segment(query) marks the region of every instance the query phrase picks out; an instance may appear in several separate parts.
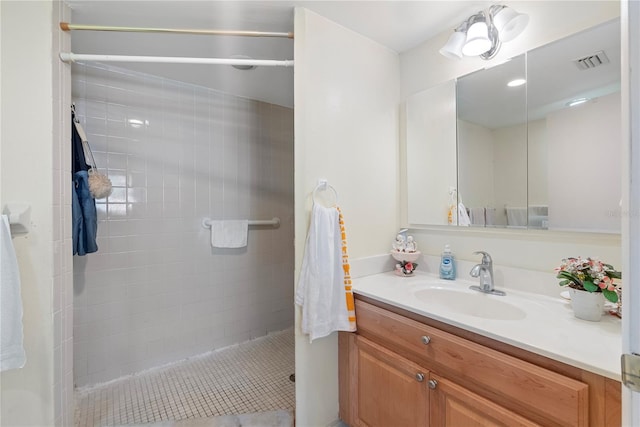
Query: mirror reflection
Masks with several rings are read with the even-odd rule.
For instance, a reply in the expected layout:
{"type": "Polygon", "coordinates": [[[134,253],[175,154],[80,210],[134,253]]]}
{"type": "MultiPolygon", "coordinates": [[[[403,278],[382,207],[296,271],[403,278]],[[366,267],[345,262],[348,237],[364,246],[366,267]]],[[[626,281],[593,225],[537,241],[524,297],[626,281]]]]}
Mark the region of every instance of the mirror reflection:
{"type": "Polygon", "coordinates": [[[468,212],[468,219],[461,213],[458,224],[485,227],[527,227],[527,140],[526,79],[525,56],[521,55],[503,64],[468,75],[458,79],[456,90],[457,96],[458,188],[458,198],[468,212]],[[523,219],[518,215],[522,209],[525,213],[523,219]]]}
{"type": "Polygon", "coordinates": [[[406,106],[407,160],[408,218],[410,224],[427,225],[440,225],[455,224],[456,192],[457,185],[456,168],[456,128],[455,81],[452,80],[443,84],[416,94],[409,99],[406,106]]]}
{"type": "Polygon", "coordinates": [[[620,233],[621,159],[620,36],[620,21],[615,20],[532,51],[528,53],[528,68],[529,178],[529,225],[537,225],[537,212],[531,210],[531,206],[548,205],[548,229],[620,233]],[[535,184],[546,179],[546,189],[535,184]]]}
{"type": "Polygon", "coordinates": [[[413,96],[407,101],[407,164],[409,225],[440,225],[449,223],[447,215],[452,204],[460,202],[465,207],[464,212],[456,209],[453,224],[481,227],[505,227],[619,233],[621,188],[620,37],[620,20],[614,20],[534,50],[504,63],[458,78],[451,99],[446,97],[446,86],[430,90],[439,95],[431,97],[427,91],[413,96]],[[428,114],[436,117],[434,110],[439,112],[440,120],[422,121],[421,107],[430,109],[428,114]],[[443,173],[443,167],[455,169],[457,176],[457,186],[451,186],[452,177],[443,173]],[[450,130],[450,112],[453,104],[456,111],[454,130],[450,130]],[[421,175],[425,169],[441,172],[427,178],[421,175]],[[453,163],[450,154],[457,141],[457,152],[453,163]],[[517,79],[525,80],[523,85],[507,84],[517,79]],[[454,203],[450,197],[452,188],[458,195],[454,203]],[[429,198],[421,187],[430,187],[429,198]]]}

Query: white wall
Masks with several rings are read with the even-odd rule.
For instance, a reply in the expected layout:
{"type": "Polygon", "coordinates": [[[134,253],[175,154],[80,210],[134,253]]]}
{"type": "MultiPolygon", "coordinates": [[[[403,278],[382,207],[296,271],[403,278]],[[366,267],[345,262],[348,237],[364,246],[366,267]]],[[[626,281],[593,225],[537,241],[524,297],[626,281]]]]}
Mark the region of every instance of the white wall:
{"type": "MultiPolygon", "coordinates": [[[[297,8],[295,16],[295,142],[296,280],[300,270],[311,205],[310,195],[319,178],[326,178],[339,194],[339,203],[345,216],[349,255],[353,259],[387,252],[397,231],[398,217],[398,123],[399,70],[397,54],[366,38],[305,9],[297,8]]],[[[299,331],[300,313],[298,309],[296,316],[296,424],[302,426],[324,426],[338,419],[337,333],[310,343],[299,331]]]]}
{"type": "MultiPolygon", "coordinates": [[[[622,17],[621,21],[622,31],[622,134],[623,144],[622,167],[623,207],[624,215],[622,220],[623,250],[624,254],[623,267],[626,281],[633,285],[624,287],[623,296],[627,308],[632,307],[622,319],[622,353],[636,353],[640,351],[640,330],[637,326],[640,322],[640,289],[637,285],[640,274],[640,264],[636,261],[640,255],[638,244],[640,233],[640,222],[637,218],[640,214],[640,160],[640,76],[634,70],[640,69],[640,3],[633,1],[621,1],[622,17]]],[[[622,426],[640,425],[640,394],[626,387],[622,387],[622,426]]]]}
{"type": "Polygon", "coordinates": [[[494,148],[494,198],[493,205],[496,209],[496,224],[507,225],[505,206],[514,206],[527,207],[527,177],[528,173],[527,160],[527,125],[517,125],[493,130],[494,148]]]}
{"type": "Polygon", "coordinates": [[[119,68],[93,64],[73,67],[73,99],[99,168],[106,172],[114,185],[110,198],[97,200],[99,252],[74,258],[75,322],[74,320],[76,386],[90,385],[282,330],[293,326],[292,286],[294,265],[293,232],[293,109],[251,100],[188,84],[119,68]],[[209,229],[202,228],[202,219],[268,219],[280,217],[280,227],[250,227],[246,249],[211,249],[209,229]],[[145,125],[132,127],[128,119],[146,120],[145,125]]]}
{"type": "Polygon", "coordinates": [[[24,202],[31,205],[30,234],[14,237],[13,242],[17,252],[22,287],[24,338],[27,363],[23,368],[4,372],[0,376],[0,417],[2,426],[60,426],[73,425],[72,321],[71,230],[64,224],[70,224],[71,193],[69,136],[70,132],[69,104],[70,69],[57,58],[58,51],[70,47],[69,35],[59,33],[58,23],[69,19],[71,13],[61,2],[41,1],[25,2],[3,0],[0,4],[1,125],[0,142],[0,210],[9,202],[24,202]]]}
{"type": "Polygon", "coordinates": [[[528,205],[548,205],[548,150],[546,131],[546,119],[527,122],[527,138],[528,181],[528,205]]]}
{"type": "MultiPolygon", "coordinates": [[[[530,22],[525,32],[516,39],[503,45],[499,54],[492,61],[484,61],[478,58],[468,58],[458,61],[447,59],[437,52],[450,35],[449,30],[400,56],[401,70],[401,91],[403,100],[414,93],[501,61],[542,45],[620,16],[620,2],[610,1],[556,2],[552,1],[520,1],[513,4],[518,11],[530,14],[530,22]]],[[[472,251],[485,249],[493,255],[494,263],[543,271],[552,271],[562,258],[573,255],[598,256],[617,267],[621,263],[620,235],[600,235],[573,233],[552,233],[545,231],[511,232],[495,232],[442,229],[412,231],[424,253],[438,255],[445,244],[449,243],[460,259],[477,260],[472,251]]]]}
{"type": "Polygon", "coordinates": [[[548,193],[549,197],[549,227],[555,229],[596,230],[613,233],[620,232],[621,222],[621,209],[619,204],[621,199],[621,146],[620,110],[621,106],[620,91],[577,106],[560,110],[547,116],[548,159],[549,181],[548,193]],[[618,191],[610,191],[613,187],[618,191]]]}
{"type": "Polygon", "coordinates": [[[458,162],[460,166],[458,172],[458,188],[459,196],[467,208],[493,206],[494,200],[494,175],[496,168],[494,164],[494,144],[492,131],[483,127],[466,121],[458,120],[458,162]]]}
{"type": "Polygon", "coordinates": [[[527,146],[526,125],[520,125],[491,130],[469,122],[458,120],[458,137],[459,191],[467,208],[480,207],[490,207],[495,209],[495,222],[491,225],[506,226],[507,222],[505,206],[522,207],[527,207],[527,146]]]}

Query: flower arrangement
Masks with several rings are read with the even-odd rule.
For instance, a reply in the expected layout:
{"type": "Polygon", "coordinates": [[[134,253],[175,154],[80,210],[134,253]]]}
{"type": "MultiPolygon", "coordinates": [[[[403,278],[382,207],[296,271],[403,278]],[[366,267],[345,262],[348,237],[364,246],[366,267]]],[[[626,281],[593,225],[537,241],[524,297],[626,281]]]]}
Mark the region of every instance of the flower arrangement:
{"type": "Polygon", "coordinates": [[[605,298],[615,304],[618,300],[618,296],[616,292],[617,285],[612,279],[621,279],[621,272],[615,270],[613,266],[602,262],[594,258],[585,258],[578,257],[563,259],[559,267],[555,269],[558,279],[562,279],[559,283],[560,286],[568,286],[575,289],[591,292],[602,292],[605,298]]]}
{"type": "Polygon", "coordinates": [[[418,265],[417,263],[408,261],[401,261],[400,263],[396,264],[396,270],[400,272],[405,275],[408,275],[413,273],[415,269],[418,265]]]}

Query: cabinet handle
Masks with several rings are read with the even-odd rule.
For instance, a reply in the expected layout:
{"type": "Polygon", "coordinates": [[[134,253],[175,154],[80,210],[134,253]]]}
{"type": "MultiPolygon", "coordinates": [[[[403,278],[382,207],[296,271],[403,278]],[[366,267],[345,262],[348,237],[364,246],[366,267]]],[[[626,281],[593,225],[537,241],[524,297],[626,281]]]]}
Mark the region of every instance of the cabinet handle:
{"type": "Polygon", "coordinates": [[[426,345],[430,343],[431,339],[429,336],[422,336],[421,339],[422,343],[426,345]]]}
{"type": "Polygon", "coordinates": [[[436,380],[432,379],[428,381],[428,385],[431,390],[436,389],[438,382],[436,380]]]}
{"type": "Polygon", "coordinates": [[[421,373],[417,373],[415,376],[415,377],[418,382],[422,382],[423,381],[425,377],[424,374],[421,373]]]}

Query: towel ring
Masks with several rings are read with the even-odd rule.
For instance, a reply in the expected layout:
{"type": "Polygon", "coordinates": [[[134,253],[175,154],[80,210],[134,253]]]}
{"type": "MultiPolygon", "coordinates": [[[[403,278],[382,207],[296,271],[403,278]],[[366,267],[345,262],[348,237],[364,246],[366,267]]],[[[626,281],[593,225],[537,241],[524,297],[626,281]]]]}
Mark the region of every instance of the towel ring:
{"type": "Polygon", "coordinates": [[[332,192],[335,200],[333,205],[337,205],[338,199],[338,194],[334,187],[329,184],[326,180],[318,180],[318,184],[315,188],[312,193],[312,198],[314,203],[319,203],[318,198],[317,198],[320,192],[328,191],[332,192]]]}

